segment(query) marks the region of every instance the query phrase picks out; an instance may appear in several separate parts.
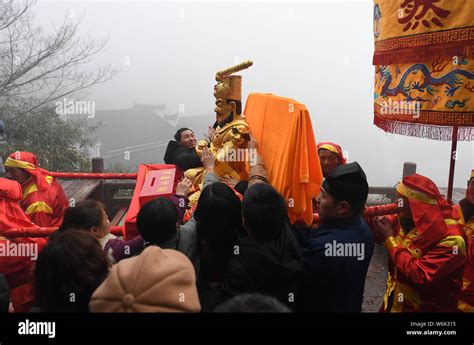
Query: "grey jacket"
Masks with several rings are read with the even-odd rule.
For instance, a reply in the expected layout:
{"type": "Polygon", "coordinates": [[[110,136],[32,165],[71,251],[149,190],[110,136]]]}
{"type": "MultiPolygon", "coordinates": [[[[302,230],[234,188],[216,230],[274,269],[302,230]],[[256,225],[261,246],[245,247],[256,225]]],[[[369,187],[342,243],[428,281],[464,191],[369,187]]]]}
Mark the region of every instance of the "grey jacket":
{"type": "MultiPolygon", "coordinates": [[[[198,249],[197,234],[196,221],[193,216],[190,220],[179,228],[180,238],[177,249],[178,250],[186,255],[192,262],[194,266],[196,273],[200,272],[199,271],[199,262],[198,249]]],[[[207,186],[216,182],[219,182],[219,177],[213,173],[206,173],[204,179],[203,185],[203,189],[207,186]]]]}

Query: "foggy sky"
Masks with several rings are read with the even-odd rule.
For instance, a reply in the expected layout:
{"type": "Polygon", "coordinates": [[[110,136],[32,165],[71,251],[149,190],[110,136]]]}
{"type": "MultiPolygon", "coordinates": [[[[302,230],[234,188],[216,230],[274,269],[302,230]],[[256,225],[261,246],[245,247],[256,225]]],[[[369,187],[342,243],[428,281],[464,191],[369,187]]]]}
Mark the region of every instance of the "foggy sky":
{"type": "MultiPolygon", "coordinates": [[[[373,125],[373,90],[374,68],[371,63],[373,51],[372,16],[372,1],[358,1],[271,2],[173,1],[63,1],[41,0],[34,8],[37,23],[48,30],[59,25],[66,15],[75,20],[84,15],[81,27],[81,34],[99,39],[109,37],[106,51],[93,60],[97,65],[109,64],[122,70],[113,80],[93,88],[87,99],[95,101],[97,110],[131,108],[133,103],[159,104],[167,102],[167,113],[177,113],[180,104],[184,105],[184,116],[213,114],[214,104],[213,89],[215,72],[247,59],[254,60],[254,65],[243,73],[243,100],[251,92],[268,92],[295,99],[308,107],[317,141],[333,141],[341,145],[348,154],[349,161],[358,161],[367,173],[369,184],[373,186],[392,186],[401,178],[403,161],[417,162],[418,172],[431,178],[440,186],[447,186],[451,143],[388,134],[373,125]]],[[[464,187],[474,164],[473,145],[468,142],[459,142],[455,186],[464,187]]]]}

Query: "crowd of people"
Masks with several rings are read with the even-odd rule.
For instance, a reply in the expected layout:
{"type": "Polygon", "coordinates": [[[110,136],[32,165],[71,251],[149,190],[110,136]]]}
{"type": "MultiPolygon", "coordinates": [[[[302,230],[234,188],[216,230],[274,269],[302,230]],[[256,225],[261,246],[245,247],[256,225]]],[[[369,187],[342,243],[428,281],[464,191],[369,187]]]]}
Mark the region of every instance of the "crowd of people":
{"type": "MultiPolygon", "coordinates": [[[[157,198],[143,205],[138,214],[136,225],[140,235],[127,241],[110,233],[110,225],[104,205],[95,200],[84,200],[69,206],[60,184],[39,166],[34,153],[14,152],[5,161],[6,178],[0,178],[0,255],[0,310],[4,312],[326,312],[361,312],[366,276],[376,243],[382,243],[388,251],[388,280],[380,312],[474,312],[474,256],[471,244],[474,221],[474,169],[468,182],[466,197],[457,205],[450,204],[429,178],[416,174],[403,178],[396,189],[400,214],[377,217],[365,217],[364,212],[369,190],[366,174],[357,162],[347,163],[340,145],[324,141],[317,146],[324,179],[319,196],[313,202],[314,211],[319,214],[318,222],[309,227],[300,222],[289,224],[287,202],[269,181],[262,156],[250,163],[249,180],[239,181],[226,177],[220,178],[215,172],[215,158],[206,148],[200,157],[193,151],[196,141],[192,130],[182,127],[168,146],[164,161],[181,169],[204,167],[205,175],[199,200],[189,220],[184,220],[192,185],[186,177],[177,183],[174,196],[157,198]],[[23,227],[59,227],[49,238],[8,237],[6,231],[23,227]],[[8,255],[4,248],[33,246],[38,249],[37,261],[26,255],[8,255]]],[[[258,151],[258,145],[252,138],[248,146],[258,151]]]]}

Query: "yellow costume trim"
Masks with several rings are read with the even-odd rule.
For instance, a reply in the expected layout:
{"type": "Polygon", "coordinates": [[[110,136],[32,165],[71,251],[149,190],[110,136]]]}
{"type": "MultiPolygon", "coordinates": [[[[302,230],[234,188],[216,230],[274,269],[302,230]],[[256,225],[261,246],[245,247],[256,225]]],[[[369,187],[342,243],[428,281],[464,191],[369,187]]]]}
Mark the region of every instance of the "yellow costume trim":
{"type": "MultiPolygon", "coordinates": [[[[22,196],[22,200],[23,200],[30,194],[39,190],[36,183],[31,183],[28,187],[23,190],[22,196]]],[[[47,175],[46,180],[49,185],[51,185],[53,178],[52,176],[48,176],[47,175]]]]}
{"type": "Polygon", "coordinates": [[[410,305],[414,310],[418,309],[421,301],[418,293],[409,285],[398,282],[397,281],[393,293],[394,294],[393,299],[392,307],[390,312],[403,312],[405,306],[410,305]],[[401,301],[398,301],[400,297],[401,301]]]}
{"type": "Polygon", "coordinates": [[[401,195],[413,200],[419,201],[427,204],[436,205],[437,203],[435,199],[429,196],[424,193],[420,192],[406,186],[401,182],[400,182],[396,190],[401,195]]]}
{"type": "Polygon", "coordinates": [[[460,254],[464,256],[466,256],[466,245],[463,237],[459,236],[447,236],[439,242],[439,245],[447,247],[457,247],[458,249],[458,254],[460,254]]]}
{"type": "Polygon", "coordinates": [[[387,288],[383,298],[384,310],[392,313],[403,312],[404,305],[410,305],[416,310],[419,306],[421,301],[418,293],[414,289],[407,285],[401,283],[397,281],[396,277],[397,273],[395,268],[395,277],[392,277],[390,273],[388,275],[387,284],[387,288]],[[392,302],[390,310],[388,310],[388,303],[389,299],[393,294],[392,302]]]}
{"type": "Polygon", "coordinates": [[[465,302],[461,300],[458,300],[458,309],[463,312],[474,312],[474,306],[472,306],[465,302]]]}
{"type": "Polygon", "coordinates": [[[446,218],[445,220],[444,218],[446,225],[455,225],[459,223],[459,222],[453,219],[446,218]]]}
{"type": "Polygon", "coordinates": [[[321,145],[318,150],[321,149],[325,149],[332,152],[337,154],[338,153],[339,153],[337,149],[333,146],[328,144],[323,144],[325,145],[321,145]]]}
{"type": "Polygon", "coordinates": [[[461,207],[457,207],[458,213],[460,217],[460,221],[459,222],[463,227],[468,237],[472,238],[474,227],[474,221],[472,220],[470,221],[466,224],[463,212],[462,211],[461,207]]]}
{"type": "Polygon", "coordinates": [[[38,190],[37,185],[36,183],[33,183],[28,186],[28,187],[23,190],[22,196],[22,200],[23,200],[30,194],[37,191],[38,190]]]}
{"type": "MultiPolygon", "coordinates": [[[[388,300],[390,296],[395,288],[396,283],[396,279],[392,277],[390,272],[388,272],[387,283],[387,288],[384,294],[383,301],[384,306],[384,310],[387,311],[388,307],[388,300]]],[[[396,272],[395,270],[395,274],[396,276],[396,272]]]]}
{"type": "Polygon", "coordinates": [[[41,201],[39,201],[32,204],[27,208],[25,212],[29,215],[40,212],[50,213],[51,214],[53,213],[53,209],[46,203],[41,201]]]}
{"type": "Polygon", "coordinates": [[[462,291],[463,291],[468,288],[471,284],[471,282],[469,280],[464,277],[463,280],[462,291]]]}
{"type": "Polygon", "coordinates": [[[9,157],[5,160],[4,166],[7,167],[17,168],[31,170],[36,170],[36,167],[32,164],[24,161],[13,159],[9,157]]]}
{"type": "Polygon", "coordinates": [[[409,251],[411,256],[418,259],[422,257],[422,254],[420,249],[412,246],[413,241],[420,235],[418,231],[415,229],[413,230],[407,234],[407,236],[403,238],[401,242],[402,242],[401,246],[405,249],[409,251]]]}
{"type": "Polygon", "coordinates": [[[385,241],[385,245],[389,251],[395,248],[399,247],[400,244],[394,236],[389,236],[385,241]]]}

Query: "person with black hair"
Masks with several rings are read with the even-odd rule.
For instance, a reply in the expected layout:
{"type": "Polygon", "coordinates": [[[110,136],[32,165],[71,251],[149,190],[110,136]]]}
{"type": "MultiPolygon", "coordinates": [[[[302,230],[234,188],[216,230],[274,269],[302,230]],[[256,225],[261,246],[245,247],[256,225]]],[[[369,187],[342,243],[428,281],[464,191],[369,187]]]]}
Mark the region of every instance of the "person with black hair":
{"type": "Polygon", "coordinates": [[[238,238],[242,231],[241,204],[239,198],[231,188],[222,182],[215,182],[203,188],[194,217],[196,232],[197,254],[197,285],[201,304],[203,312],[209,312],[232,296],[225,287],[229,267],[235,259],[235,250],[238,238]]]}
{"type": "Polygon", "coordinates": [[[159,246],[164,249],[177,249],[185,245],[190,241],[188,233],[182,234],[179,227],[183,222],[184,213],[188,204],[187,197],[192,186],[190,179],[183,178],[177,185],[175,194],[168,198],[161,197],[150,201],[142,206],[137,216],[137,228],[141,236],[145,242],[145,247],[151,245],[159,246]]]}
{"type": "Polygon", "coordinates": [[[217,307],[213,312],[220,313],[288,313],[292,311],[286,306],[273,297],[255,293],[250,294],[243,294],[235,296],[217,307]]]}
{"type": "Polygon", "coordinates": [[[155,245],[165,249],[176,249],[179,241],[179,232],[177,231],[178,223],[178,212],[173,202],[167,198],[161,197],[150,201],[143,206],[140,210],[137,217],[137,229],[145,242],[145,246],[151,245],[155,245]]]}
{"type": "Polygon", "coordinates": [[[361,312],[365,281],[367,272],[374,248],[374,241],[370,228],[361,216],[367,199],[369,189],[365,173],[356,161],[349,164],[338,166],[330,175],[326,177],[317,200],[321,224],[318,229],[302,227],[293,229],[301,248],[304,262],[303,270],[304,272],[302,294],[296,309],[308,312],[348,312],[357,313],[361,312]]]}
{"type": "MultiPolygon", "coordinates": [[[[111,263],[114,264],[125,258],[128,258],[139,254],[145,247],[144,239],[155,243],[153,236],[157,229],[161,229],[160,221],[161,213],[153,214],[157,209],[154,205],[157,199],[142,207],[140,220],[141,226],[140,234],[145,231],[147,239],[139,236],[129,240],[125,240],[121,237],[110,234],[110,223],[104,205],[98,201],[90,200],[84,200],[79,202],[72,207],[67,208],[65,213],[63,222],[58,231],[61,232],[73,228],[87,230],[98,240],[111,263]]],[[[174,234],[176,234],[176,223],[181,223],[188,203],[187,198],[191,184],[189,180],[184,179],[177,184],[176,193],[167,200],[167,205],[173,205],[169,207],[176,215],[176,220],[174,220],[174,234]]],[[[163,234],[158,231],[158,235],[163,234]]]]}
{"type": "Polygon", "coordinates": [[[243,227],[245,231],[245,236],[241,236],[238,240],[236,254],[227,271],[224,289],[227,295],[233,296],[243,293],[259,293],[272,296],[291,309],[295,309],[295,303],[298,297],[302,275],[302,259],[297,242],[292,233],[289,223],[286,204],[282,196],[270,185],[266,183],[255,183],[248,188],[244,195],[242,203],[242,211],[243,227]]]}
{"type": "Polygon", "coordinates": [[[192,239],[184,246],[180,250],[192,260],[198,274],[198,288],[203,312],[212,311],[218,305],[238,294],[258,292],[273,296],[290,307],[294,307],[294,303],[302,270],[301,256],[296,241],[287,224],[286,204],[281,195],[262,179],[254,180],[244,196],[244,205],[234,191],[224,183],[218,182],[219,178],[213,173],[215,161],[211,153],[204,149],[203,154],[203,164],[206,170],[203,190],[194,217],[179,230],[192,239]],[[261,229],[257,229],[261,224],[258,217],[263,217],[269,222],[261,229]]]}
{"type": "Polygon", "coordinates": [[[169,141],[165,154],[164,159],[165,164],[174,164],[184,171],[193,168],[202,167],[201,159],[196,153],[195,146],[196,148],[196,139],[194,133],[191,129],[187,128],[180,128],[174,136],[174,140],[169,141]]]}
{"type": "Polygon", "coordinates": [[[220,182],[218,176],[214,174],[215,161],[214,157],[208,150],[204,148],[202,161],[205,171],[203,187],[196,210],[190,220],[179,228],[180,239],[177,249],[183,253],[192,261],[196,271],[198,289],[203,311],[212,311],[215,306],[225,301],[216,288],[222,280],[228,263],[232,258],[237,238],[242,231],[242,225],[240,200],[233,190],[225,184],[220,182]]]}
{"type": "Polygon", "coordinates": [[[88,231],[69,229],[58,233],[49,239],[48,244],[39,254],[35,269],[36,293],[41,312],[89,312],[88,305],[93,293],[108,275],[110,264],[99,243],[88,231]]]}
{"type": "Polygon", "coordinates": [[[110,233],[110,223],[104,205],[100,202],[93,200],[82,200],[72,207],[68,207],[65,212],[63,221],[57,232],[54,232],[52,236],[56,236],[60,232],[68,231],[72,229],[79,229],[89,232],[100,244],[111,263],[114,264],[123,259],[131,257],[140,253],[144,247],[144,243],[142,238],[138,236],[130,240],[126,241],[121,237],[116,236],[110,233]]]}
{"type": "Polygon", "coordinates": [[[197,235],[199,251],[200,265],[199,280],[202,281],[212,282],[220,280],[223,276],[230,260],[234,254],[234,249],[239,235],[242,231],[241,205],[240,200],[233,190],[225,184],[221,182],[217,182],[208,186],[202,191],[197,208],[194,215],[196,221],[197,235]]]}

